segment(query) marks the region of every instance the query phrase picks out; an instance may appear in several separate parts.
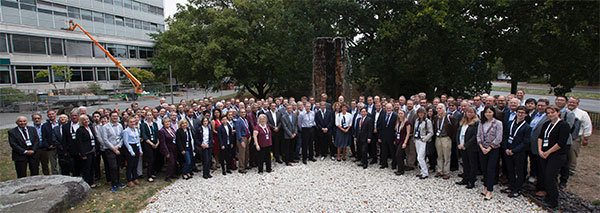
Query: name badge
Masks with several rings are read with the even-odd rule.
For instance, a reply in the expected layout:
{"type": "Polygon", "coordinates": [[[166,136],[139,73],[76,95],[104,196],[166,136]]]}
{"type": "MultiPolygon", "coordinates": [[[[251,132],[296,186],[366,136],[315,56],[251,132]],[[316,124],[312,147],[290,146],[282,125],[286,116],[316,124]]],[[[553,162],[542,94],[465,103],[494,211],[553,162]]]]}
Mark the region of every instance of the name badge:
{"type": "Polygon", "coordinates": [[[465,137],[465,135],[461,135],[460,138],[460,139],[464,141],[465,137]]]}
{"type": "Polygon", "coordinates": [[[396,139],[400,140],[400,134],[397,134],[397,135],[396,139]]]}
{"type": "Polygon", "coordinates": [[[270,138],[268,134],[265,135],[267,141],[268,139],[269,141],[269,137],[270,138]]]}
{"type": "Polygon", "coordinates": [[[26,140],[25,142],[27,146],[32,146],[31,140],[26,140]]]}
{"type": "Polygon", "coordinates": [[[420,138],[420,132],[416,132],[415,137],[416,138],[420,138]]]}
{"type": "Polygon", "coordinates": [[[93,138],[91,141],[91,145],[94,146],[95,146],[95,140],[93,138]]]}
{"type": "Polygon", "coordinates": [[[442,131],[438,130],[437,129],[436,136],[440,136],[440,132],[442,131]]]}
{"type": "Polygon", "coordinates": [[[508,143],[511,144],[512,144],[513,140],[513,137],[510,137],[509,135],[508,139],[508,143]]]}
{"type": "Polygon", "coordinates": [[[151,135],[151,141],[154,141],[154,135],[151,135]]]}
{"type": "Polygon", "coordinates": [[[75,140],[76,138],[76,134],[74,133],[72,133],[72,139],[75,140]]]}
{"type": "Polygon", "coordinates": [[[549,143],[548,139],[544,139],[543,142],[543,147],[547,147],[549,144],[549,143]]]}

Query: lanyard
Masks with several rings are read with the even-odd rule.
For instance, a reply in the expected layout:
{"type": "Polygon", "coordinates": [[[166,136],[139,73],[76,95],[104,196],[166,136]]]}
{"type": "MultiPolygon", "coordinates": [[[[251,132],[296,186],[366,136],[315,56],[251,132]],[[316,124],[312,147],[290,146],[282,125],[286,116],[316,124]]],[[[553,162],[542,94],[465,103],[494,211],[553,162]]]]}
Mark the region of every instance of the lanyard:
{"type": "MultiPolygon", "coordinates": [[[[18,128],[22,136],[25,141],[29,141],[29,135],[27,129],[25,132],[25,134],[21,128],[18,128]]],[[[24,128],[26,129],[26,127],[24,128]]]]}
{"type": "Polygon", "coordinates": [[[514,124],[518,121],[515,119],[512,123],[510,128],[510,132],[509,136],[512,137],[514,137],[514,133],[515,135],[519,130],[526,122],[523,122],[522,120],[522,122],[513,133],[513,128],[514,124]]]}
{"type": "Polygon", "coordinates": [[[263,130],[266,135],[270,134],[269,133],[269,131],[267,127],[266,128],[266,124],[265,127],[261,126],[260,126],[262,130],[263,130]]]}
{"type": "Polygon", "coordinates": [[[554,128],[561,119],[559,118],[555,123],[550,126],[550,124],[545,131],[544,135],[544,139],[548,139],[550,134],[554,128]]]}
{"type": "Polygon", "coordinates": [[[445,116],[440,119],[442,120],[440,124],[440,122],[438,122],[438,131],[441,131],[442,128],[446,119],[446,116],[445,116]]]}

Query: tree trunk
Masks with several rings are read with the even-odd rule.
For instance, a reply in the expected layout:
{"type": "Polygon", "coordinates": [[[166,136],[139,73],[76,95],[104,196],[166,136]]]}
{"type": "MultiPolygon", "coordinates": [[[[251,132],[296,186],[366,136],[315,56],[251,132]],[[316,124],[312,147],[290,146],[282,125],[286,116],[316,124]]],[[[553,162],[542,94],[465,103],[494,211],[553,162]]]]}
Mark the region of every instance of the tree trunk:
{"type": "Polygon", "coordinates": [[[511,81],[510,79],[511,84],[511,88],[510,93],[512,94],[516,94],[518,88],[517,87],[518,83],[518,79],[514,77],[511,76],[511,81]]]}

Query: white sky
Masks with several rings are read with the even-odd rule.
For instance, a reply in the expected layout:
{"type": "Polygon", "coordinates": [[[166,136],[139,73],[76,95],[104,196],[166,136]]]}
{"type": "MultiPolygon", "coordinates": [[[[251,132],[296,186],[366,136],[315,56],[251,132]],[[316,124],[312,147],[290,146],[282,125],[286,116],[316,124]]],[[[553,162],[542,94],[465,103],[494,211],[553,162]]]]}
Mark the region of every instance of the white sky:
{"type": "Polygon", "coordinates": [[[171,16],[177,12],[176,10],[177,10],[176,4],[179,3],[183,4],[187,3],[187,0],[164,0],[164,4],[165,18],[171,16]]]}

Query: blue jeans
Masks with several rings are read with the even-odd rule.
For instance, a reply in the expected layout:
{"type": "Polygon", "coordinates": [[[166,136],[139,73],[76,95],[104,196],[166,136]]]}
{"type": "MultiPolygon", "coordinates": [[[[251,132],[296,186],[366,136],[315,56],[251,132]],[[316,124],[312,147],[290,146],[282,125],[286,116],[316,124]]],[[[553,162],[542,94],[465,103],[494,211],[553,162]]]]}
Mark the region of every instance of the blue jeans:
{"type": "Polygon", "coordinates": [[[192,156],[192,152],[191,148],[187,148],[185,152],[185,155],[183,155],[185,162],[183,169],[183,174],[186,174],[191,173],[192,156]]]}

